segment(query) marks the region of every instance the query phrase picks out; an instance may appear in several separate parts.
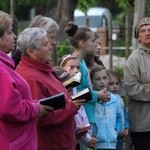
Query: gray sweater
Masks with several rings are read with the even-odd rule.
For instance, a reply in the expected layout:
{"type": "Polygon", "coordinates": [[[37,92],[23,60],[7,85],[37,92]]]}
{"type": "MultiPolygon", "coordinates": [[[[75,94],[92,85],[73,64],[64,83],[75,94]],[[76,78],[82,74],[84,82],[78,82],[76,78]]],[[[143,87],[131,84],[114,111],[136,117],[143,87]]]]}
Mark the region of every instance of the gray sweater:
{"type": "Polygon", "coordinates": [[[134,132],[145,132],[150,131],[150,49],[146,49],[142,47],[143,46],[139,44],[137,50],[131,54],[127,61],[125,65],[124,72],[124,76],[125,88],[126,92],[129,97],[129,118],[130,130],[134,132]]]}

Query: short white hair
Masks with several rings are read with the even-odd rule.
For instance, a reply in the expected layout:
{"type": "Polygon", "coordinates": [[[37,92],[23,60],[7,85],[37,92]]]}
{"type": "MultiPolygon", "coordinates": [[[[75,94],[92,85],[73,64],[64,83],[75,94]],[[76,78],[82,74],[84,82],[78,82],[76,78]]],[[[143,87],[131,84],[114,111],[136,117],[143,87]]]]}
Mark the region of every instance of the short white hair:
{"type": "Polygon", "coordinates": [[[18,47],[23,55],[27,55],[26,50],[27,52],[27,49],[31,48],[35,50],[39,48],[40,48],[42,41],[44,37],[47,37],[47,32],[43,29],[36,27],[34,28],[27,28],[22,32],[18,35],[17,44],[18,47]]]}
{"type": "Polygon", "coordinates": [[[59,31],[59,27],[57,23],[51,18],[40,15],[36,15],[38,16],[35,16],[29,25],[29,27],[38,27],[43,29],[47,31],[48,32],[58,32],[59,31]]]}

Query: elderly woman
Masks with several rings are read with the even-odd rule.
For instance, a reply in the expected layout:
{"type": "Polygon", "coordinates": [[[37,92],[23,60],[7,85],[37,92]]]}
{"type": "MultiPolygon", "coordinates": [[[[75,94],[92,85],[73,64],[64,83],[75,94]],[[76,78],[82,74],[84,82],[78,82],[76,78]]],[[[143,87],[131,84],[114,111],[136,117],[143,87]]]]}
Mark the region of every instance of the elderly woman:
{"type": "Polygon", "coordinates": [[[76,140],[75,142],[74,127],[75,127],[74,120],[74,116],[77,112],[79,105],[83,104],[84,100],[72,101],[68,92],[60,81],[56,78],[52,67],[49,63],[49,54],[53,47],[49,44],[46,31],[37,27],[34,28],[27,28],[19,35],[17,40],[18,46],[22,53],[22,57],[20,62],[16,69],[17,72],[29,83],[32,93],[32,97],[36,99],[47,97],[58,94],[63,92],[65,96],[66,104],[66,108],[62,109],[51,112],[43,119],[39,119],[37,127],[38,127],[38,142],[39,140],[38,147],[39,150],[75,150],[76,140]]]}
{"type": "Polygon", "coordinates": [[[25,80],[17,74],[14,70],[14,63],[13,61],[7,54],[14,50],[16,36],[12,31],[12,25],[13,21],[9,14],[8,14],[4,12],[0,11],[0,145],[2,150],[27,150],[31,149],[33,150],[37,150],[37,144],[36,121],[36,117],[41,116],[47,113],[46,108],[49,110],[49,108],[41,105],[32,100],[31,93],[29,86],[25,80]]]}
{"type": "Polygon", "coordinates": [[[127,61],[124,70],[125,79],[124,77],[125,83],[125,88],[128,95],[130,99],[129,102],[129,116],[131,135],[135,149],[136,150],[149,150],[150,148],[150,96],[150,18],[146,17],[148,18],[143,18],[137,22],[136,26],[135,27],[135,38],[139,40],[139,44],[137,48],[130,56],[127,61]]]}
{"type": "MultiPolygon", "coordinates": [[[[57,35],[58,30],[59,32],[59,27],[57,23],[51,18],[40,15],[37,15],[37,17],[36,15],[30,23],[29,26],[30,28],[37,27],[44,29],[47,33],[48,40],[51,45],[53,48],[54,51],[56,49],[57,37],[56,39],[57,35]]],[[[19,49],[17,49],[14,53],[13,51],[12,57],[15,62],[16,66],[17,66],[20,61],[21,57],[21,53],[19,49]]],[[[50,54],[51,56],[52,51],[51,50],[50,54]]],[[[53,61],[51,60],[50,60],[51,62],[53,61]]],[[[52,57],[48,57],[50,58],[52,57]]]]}

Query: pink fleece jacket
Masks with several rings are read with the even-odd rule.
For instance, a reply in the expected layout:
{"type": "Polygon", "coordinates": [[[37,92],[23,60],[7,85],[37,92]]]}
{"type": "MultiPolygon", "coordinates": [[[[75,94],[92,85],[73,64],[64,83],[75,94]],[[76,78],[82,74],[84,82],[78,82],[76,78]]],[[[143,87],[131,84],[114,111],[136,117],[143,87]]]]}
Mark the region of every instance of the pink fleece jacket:
{"type": "Polygon", "coordinates": [[[39,107],[38,104],[32,101],[31,92],[29,87],[26,81],[19,75],[13,70],[14,66],[13,60],[6,54],[4,52],[0,51],[0,145],[2,150],[37,150],[37,142],[36,123],[36,119],[35,119],[38,115],[39,111],[39,107]]]}

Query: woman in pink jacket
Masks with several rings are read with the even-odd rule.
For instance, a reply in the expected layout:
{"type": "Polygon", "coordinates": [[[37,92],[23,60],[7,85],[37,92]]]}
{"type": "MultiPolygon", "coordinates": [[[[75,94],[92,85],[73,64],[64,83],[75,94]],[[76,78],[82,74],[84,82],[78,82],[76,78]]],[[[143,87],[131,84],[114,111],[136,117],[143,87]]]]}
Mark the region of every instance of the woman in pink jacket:
{"type": "Polygon", "coordinates": [[[13,61],[7,54],[14,50],[16,36],[12,31],[12,23],[13,23],[12,19],[9,14],[6,13],[2,11],[0,11],[0,149],[3,150],[37,150],[37,144],[36,121],[36,117],[40,116],[41,117],[42,117],[47,114],[47,110],[51,110],[51,108],[46,106],[39,105],[37,102],[32,100],[31,94],[29,86],[25,80],[18,74],[14,71],[14,63],[13,61]]]}

